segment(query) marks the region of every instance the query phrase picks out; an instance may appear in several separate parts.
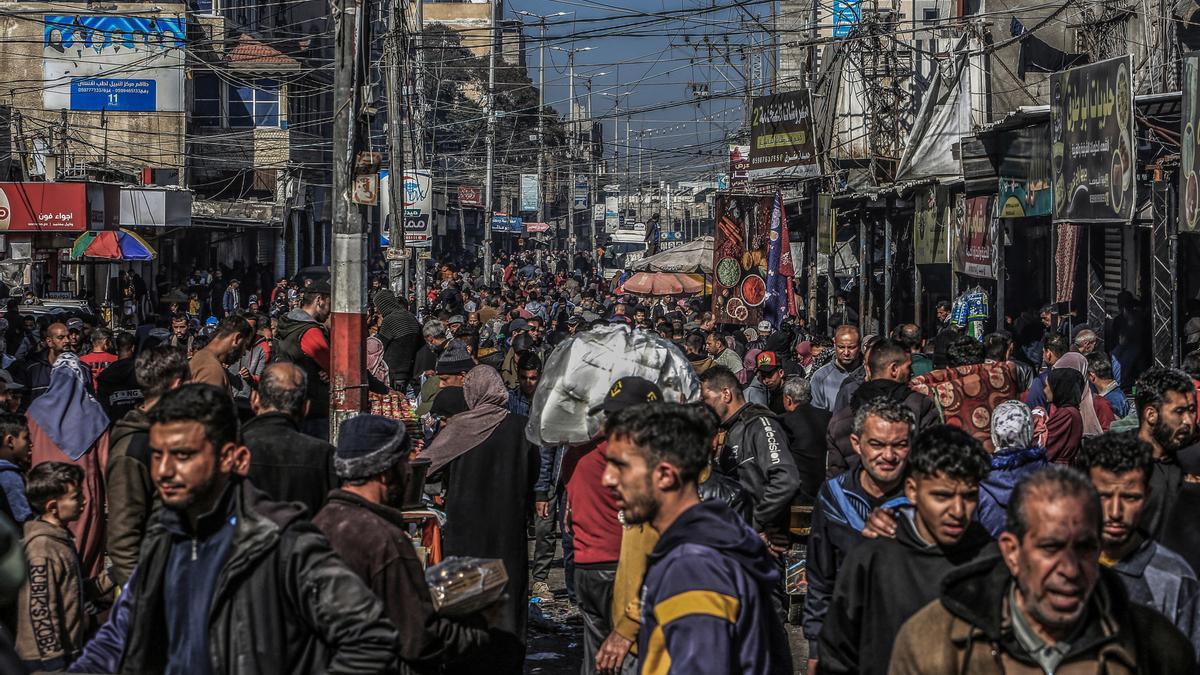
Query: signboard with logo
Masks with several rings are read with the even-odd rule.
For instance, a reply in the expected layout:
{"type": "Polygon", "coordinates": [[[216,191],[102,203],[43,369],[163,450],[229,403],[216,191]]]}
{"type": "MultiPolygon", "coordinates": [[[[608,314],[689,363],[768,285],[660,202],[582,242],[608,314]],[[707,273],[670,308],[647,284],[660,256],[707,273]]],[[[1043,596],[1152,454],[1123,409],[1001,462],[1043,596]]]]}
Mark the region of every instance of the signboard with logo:
{"type": "Polygon", "coordinates": [[[791,179],[812,177],[820,175],[812,131],[811,102],[809,91],[801,90],[754,98],[751,113],[751,138],[749,176],[750,180],[769,179],[791,179]]]}
{"type": "Polygon", "coordinates": [[[594,221],[600,222],[605,220],[605,204],[598,204],[593,204],[593,212],[592,216],[594,221]]]}
{"type": "Polygon", "coordinates": [[[573,209],[578,210],[587,209],[589,202],[589,184],[587,179],[577,179],[574,186],[573,195],[573,209]]]}
{"type": "Polygon", "coordinates": [[[470,207],[477,208],[483,207],[483,191],[481,187],[475,186],[458,186],[458,200],[460,206],[466,208],[470,207]]]}
{"type": "Polygon", "coordinates": [[[954,270],[970,276],[995,279],[996,275],[997,220],[993,216],[991,196],[979,196],[965,199],[965,209],[962,217],[954,219],[957,231],[953,239],[956,244],[954,263],[954,270]]]}
{"type": "Polygon", "coordinates": [[[1050,139],[1053,195],[1053,221],[1066,223],[1113,222],[1127,223],[1131,221],[1136,197],[1135,174],[1137,161],[1131,80],[1132,55],[1120,57],[1051,74],[1050,81],[1051,119],[1050,139]]]}
{"type": "Polygon", "coordinates": [[[95,15],[48,15],[43,17],[43,107],[48,110],[61,110],[143,112],[184,112],[184,63],[186,43],[185,19],[172,17],[107,16],[95,15]]]}
{"type": "Polygon", "coordinates": [[[430,171],[422,169],[405,170],[403,192],[404,206],[403,210],[405,239],[405,245],[418,248],[430,248],[432,244],[432,180],[430,171]]]}
{"type": "Polygon", "coordinates": [[[539,206],[539,180],[537,174],[521,174],[520,179],[520,207],[522,212],[534,212],[538,210],[539,206]]]}
{"type": "Polygon", "coordinates": [[[49,183],[28,182],[24,183],[0,183],[0,232],[81,232],[88,229],[87,185],[83,183],[49,183]]]}
{"type": "Polygon", "coordinates": [[[1180,207],[1179,230],[1194,232],[1200,229],[1200,142],[1200,53],[1191,53],[1183,57],[1181,158],[1179,171],[1181,183],[1179,189],[1181,203],[1180,207]]]}
{"type": "Polygon", "coordinates": [[[618,231],[620,227],[619,202],[618,197],[614,196],[609,196],[605,198],[604,229],[606,233],[614,233],[618,231]]]}
{"type": "Polygon", "coordinates": [[[998,135],[1004,145],[998,170],[999,178],[998,202],[999,218],[1024,218],[1048,215],[1052,212],[1052,195],[1050,177],[1049,148],[1049,127],[1045,124],[1025,128],[998,135]]]}
{"type": "Polygon", "coordinates": [[[498,232],[524,234],[524,222],[522,218],[501,212],[496,212],[492,214],[491,223],[491,228],[493,232],[498,232]]]}
{"type": "Polygon", "coordinates": [[[943,186],[929,185],[917,189],[914,196],[913,241],[915,264],[950,263],[950,230],[949,191],[943,186]]]}
{"type": "Polygon", "coordinates": [[[838,37],[846,37],[861,20],[861,13],[860,0],[833,0],[833,36],[838,37]]]}

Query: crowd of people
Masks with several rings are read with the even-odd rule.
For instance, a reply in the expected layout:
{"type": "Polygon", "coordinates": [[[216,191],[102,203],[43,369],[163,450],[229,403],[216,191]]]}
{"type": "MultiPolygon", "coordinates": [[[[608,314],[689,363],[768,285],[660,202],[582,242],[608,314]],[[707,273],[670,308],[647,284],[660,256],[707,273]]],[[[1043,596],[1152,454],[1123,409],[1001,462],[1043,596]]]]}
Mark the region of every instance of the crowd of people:
{"type": "Polygon", "coordinates": [[[1200,454],[1196,415],[1200,352],[1186,356],[1182,369],[1154,367],[1106,351],[1100,332],[1044,312],[1035,327],[974,337],[940,311],[936,326],[902,324],[886,335],[861,333],[856,325],[794,317],[747,326],[719,325],[703,298],[631,298],[582,255],[499,256],[493,279],[448,263],[434,268],[421,303],[371,279],[366,346],[368,390],[411,402],[400,415],[357,414],[330,433],[330,286],[319,278],[242,298],[236,281],[224,283],[219,311],[211,290],[218,281],[197,271],[194,287],[210,289],[201,307],[164,302],[126,329],[23,315],[10,303],[0,367],[0,672],[163,673],[521,673],[525,667],[530,599],[564,603],[580,616],[582,673],[1196,673],[1200,643],[1200,524],[1200,454]],[[527,429],[558,347],[595,328],[615,325],[646,333],[690,364],[696,391],[673,395],[675,382],[620,375],[587,411],[596,432],[586,443],[537,446],[527,429]],[[430,534],[405,510],[417,507],[438,513],[442,556],[502,560],[507,576],[501,599],[476,613],[446,615],[437,610],[424,574],[430,534]],[[807,589],[798,612],[784,582],[802,549],[807,589]],[[550,570],[562,559],[566,597],[550,588],[550,570]],[[788,617],[798,615],[807,649],[788,637],[788,617]]]}

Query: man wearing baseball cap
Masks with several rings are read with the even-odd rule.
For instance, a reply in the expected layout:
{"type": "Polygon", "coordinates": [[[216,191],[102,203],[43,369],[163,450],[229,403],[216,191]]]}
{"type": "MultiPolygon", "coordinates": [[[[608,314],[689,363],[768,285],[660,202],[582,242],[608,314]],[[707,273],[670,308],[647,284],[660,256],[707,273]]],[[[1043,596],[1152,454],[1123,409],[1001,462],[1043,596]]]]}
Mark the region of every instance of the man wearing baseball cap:
{"type": "Polygon", "coordinates": [[[383,602],[385,613],[399,630],[398,652],[405,664],[421,669],[449,662],[487,641],[487,631],[480,621],[450,619],[434,613],[421,562],[409,537],[401,510],[411,473],[407,455],[412,447],[402,424],[382,416],[365,414],[350,418],[340,425],[334,467],[343,487],[330,491],[327,502],[312,521],[327,537],[332,548],[383,602]]]}
{"type": "MultiPolygon", "coordinates": [[[[590,442],[569,448],[564,458],[562,470],[569,520],[574,542],[574,582],[576,595],[584,623],[583,673],[595,673],[595,657],[601,645],[613,630],[613,590],[618,562],[620,558],[623,529],[615,496],[601,482],[606,465],[606,438],[601,434],[590,442]]],[[[663,394],[657,385],[641,377],[626,376],[613,383],[602,402],[589,410],[589,414],[611,414],[632,406],[663,401],[663,394]]]]}
{"type": "Polygon", "coordinates": [[[763,351],[756,357],[755,366],[755,375],[745,390],[745,398],[748,403],[757,404],[768,408],[777,415],[781,415],[786,411],[783,405],[783,392],[784,370],[777,354],[772,351],[763,351]]]}

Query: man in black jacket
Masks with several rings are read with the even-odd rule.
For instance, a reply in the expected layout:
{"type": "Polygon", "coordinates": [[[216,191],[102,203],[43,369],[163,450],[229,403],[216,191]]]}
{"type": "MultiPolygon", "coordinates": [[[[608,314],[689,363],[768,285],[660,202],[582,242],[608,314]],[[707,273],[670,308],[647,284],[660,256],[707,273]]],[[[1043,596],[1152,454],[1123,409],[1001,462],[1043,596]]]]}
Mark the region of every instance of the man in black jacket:
{"type": "Polygon", "coordinates": [[[235,473],[245,448],[239,445],[238,418],[231,398],[217,387],[190,383],[165,395],[150,413],[151,472],[164,506],[153,515],[134,572],[104,628],[71,667],[77,672],[249,675],[258,673],[385,672],[394,667],[397,632],[384,615],[381,602],[331,549],[327,540],[304,516],[300,505],[274,502],[235,473]]]}
{"type": "Polygon", "coordinates": [[[802,376],[794,375],[786,378],[783,387],[783,405],[786,411],[779,419],[787,435],[788,447],[793,456],[798,472],[800,487],[795,496],[794,503],[804,505],[812,505],[826,476],[825,434],[829,424],[830,414],[811,405],[811,390],[808,380],[802,376]]]}
{"type": "Polygon", "coordinates": [[[786,536],[791,502],[800,483],[793,457],[788,448],[785,432],[772,413],[766,408],[746,403],[735,374],[723,366],[713,366],[701,376],[701,394],[703,401],[716,412],[726,433],[724,447],[720,453],[720,462],[727,472],[736,475],[754,502],[752,527],[764,537],[771,534],[786,536]]]}
{"type": "Polygon", "coordinates": [[[825,673],[885,674],[888,668],[893,637],[907,618],[937,597],[940,581],[952,569],[997,551],[987,531],[972,518],[978,503],[979,483],[990,469],[990,458],[978,440],[958,428],[939,424],[916,436],[909,458],[909,473],[903,491],[913,506],[901,508],[896,537],[867,540],[851,552],[839,571],[834,595],[820,634],[820,672],[825,673]]]}
{"type": "Polygon", "coordinates": [[[487,630],[480,616],[455,619],[435,614],[424,576],[424,570],[409,537],[401,508],[411,471],[407,458],[411,445],[402,426],[393,420],[370,414],[350,418],[340,426],[335,467],[344,487],[331,491],[326,505],[312,522],[328,536],[331,546],[384,603],[385,613],[399,630],[399,652],[402,662],[402,672],[435,673],[441,664],[449,663],[487,642],[487,630]]]}
{"type": "Polygon", "coordinates": [[[320,511],[330,490],[337,486],[333,465],[334,448],[329,443],[300,432],[300,425],[308,409],[306,375],[297,365],[289,363],[275,363],[264,369],[257,388],[251,395],[251,407],[257,415],[244,425],[242,432],[244,444],[252,451],[248,479],[276,501],[300,502],[306,506],[310,517],[320,511]]]}

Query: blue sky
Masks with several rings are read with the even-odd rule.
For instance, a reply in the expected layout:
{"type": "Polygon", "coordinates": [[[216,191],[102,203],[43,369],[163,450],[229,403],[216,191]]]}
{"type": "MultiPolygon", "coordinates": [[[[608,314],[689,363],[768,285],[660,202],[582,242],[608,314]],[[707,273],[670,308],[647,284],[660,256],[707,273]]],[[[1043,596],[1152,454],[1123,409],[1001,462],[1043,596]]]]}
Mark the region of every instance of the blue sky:
{"type": "MultiPolygon", "coordinates": [[[[585,105],[587,91],[586,78],[591,75],[593,115],[611,117],[618,96],[621,109],[642,110],[630,118],[631,142],[630,161],[632,172],[637,172],[636,134],[643,132],[642,166],[646,176],[653,160],[656,178],[686,179],[722,171],[725,137],[740,127],[744,115],[741,97],[694,103],[692,84],[706,86],[711,93],[741,92],[743,61],[736,48],[752,39],[765,40],[764,33],[753,27],[755,19],[767,25],[770,4],[763,0],[743,2],[744,9],[732,9],[735,0],[506,0],[506,16],[529,23],[527,61],[535,84],[538,76],[538,19],[519,15],[520,10],[547,17],[547,46],[578,50],[575,59],[577,101],[585,105]],[[563,11],[568,16],[548,16],[563,11]],[[716,5],[716,11],[702,12],[716,5]]],[[[546,100],[564,116],[568,109],[567,53],[547,48],[546,100]]],[[[621,158],[619,167],[625,167],[625,118],[622,112],[617,129],[621,158]]],[[[752,62],[769,75],[770,67],[762,49],[752,52],[752,62]]],[[[612,146],[613,119],[603,119],[605,143],[612,146]]],[[[613,148],[607,147],[606,157],[613,157],[613,148]]]]}

